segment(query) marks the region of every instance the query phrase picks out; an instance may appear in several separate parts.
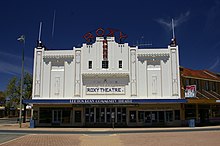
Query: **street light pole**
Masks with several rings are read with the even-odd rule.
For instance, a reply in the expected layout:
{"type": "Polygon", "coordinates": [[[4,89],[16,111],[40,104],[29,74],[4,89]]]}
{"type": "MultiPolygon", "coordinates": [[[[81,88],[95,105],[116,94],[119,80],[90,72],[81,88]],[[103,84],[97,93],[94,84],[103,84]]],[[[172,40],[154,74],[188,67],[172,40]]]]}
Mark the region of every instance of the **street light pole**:
{"type": "Polygon", "coordinates": [[[22,105],[23,91],[23,87],[24,73],[24,54],[25,40],[25,36],[23,35],[21,36],[20,36],[17,40],[21,42],[22,44],[23,42],[22,53],[22,65],[21,74],[21,78],[20,93],[20,105],[19,120],[19,126],[21,129],[22,121],[22,105]]]}

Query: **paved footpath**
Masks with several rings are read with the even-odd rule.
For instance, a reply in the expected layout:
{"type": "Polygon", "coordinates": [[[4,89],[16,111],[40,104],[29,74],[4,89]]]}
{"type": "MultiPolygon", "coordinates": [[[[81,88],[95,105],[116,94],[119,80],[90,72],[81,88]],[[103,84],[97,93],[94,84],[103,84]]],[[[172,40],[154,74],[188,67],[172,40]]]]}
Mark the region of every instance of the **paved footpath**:
{"type": "Polygon", "coordinates": [[[141,146],[145,145],[150,146],[203,146],[213,145],[211,146],[218,146],[220,142],[220,131],[203,132],[179,132],[157,133],[153,133],[131,134],[121,134],[99,135],[101,134],[95,135],[86,135],[64,134],[49,134],[51,135],[45,134],[36,134],[38,135],[33,134],[22,136],[16,139],[0,144],[0,146],[141,146]]]}
{"type": "Polygon", "coordinates": [[[4,131],[9,131],[7,135],[12,136],[16,134],[12,132],[13,130],[24,131],[23,133],[14,137],[10,140],[0,141],[0,146],[138,146],[146,145],[149,146],[199,146],[205,146],[209,145],[214,146],[218,146],[220,142],[220,126],[210,127],[203,127],[187,128],[189,127],[181,128],[183,127],[175,128],[118,128],[114,129],[110,128],[28,128],[28,125],[23,125],[23,127],[19,129],[18,125],[0,125],[0,132],[3,131],[2,134],[3,136],[4,131]],[[45,131],[51,132],[47,134],[45,131]],[[125,131],[123,132],[116,132],[118,131],[125,131]],[[73,132],[74,134],[70,133],[73,132]],[[76,133],[79,132],[79,134],[76,133]]]}

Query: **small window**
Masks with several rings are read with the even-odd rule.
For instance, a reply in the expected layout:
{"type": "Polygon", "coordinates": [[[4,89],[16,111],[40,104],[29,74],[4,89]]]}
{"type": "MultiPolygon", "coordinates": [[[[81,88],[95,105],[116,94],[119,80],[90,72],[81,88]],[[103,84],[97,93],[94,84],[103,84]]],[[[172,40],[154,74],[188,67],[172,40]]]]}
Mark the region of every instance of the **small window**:
{"type": "Polygon", "coordinates": [[[92,69],[92,61],[89,61],[89,69],[92,69]]]}
{"type": "Polygon", "coordinates": [[[186,79],[185,82],[185,86],[188,86],[190,84],[190,80],[188,79],[186,79]]]}
{"type": "Polygon", "coordinates": [[[103,68],[107,69],[108,67],[108,63],[110,62],[106,61],[102,61],[102,68],[103,68]]]}
{"type": "Polygon", "coordinates": [[[214,81],[212,84],[212,91],[216,91],[216,83],[214,81]]]}
{"type": "Polygon", "coordinates": [[[119,60],[119,68],[122,68],[122,60],[119,60]]]}
{"type": "Polygon", "coordinates": [[[197,78],[194,83],[195,83],[197,91],[198,90],[200,90],[200,86],[199,81],[197,78]]]}
{"type": "Polygon", "coordinates": [[[207,80],[205,83],[205,90],[208,91],[209,91],[209,82],[207,80]]]}

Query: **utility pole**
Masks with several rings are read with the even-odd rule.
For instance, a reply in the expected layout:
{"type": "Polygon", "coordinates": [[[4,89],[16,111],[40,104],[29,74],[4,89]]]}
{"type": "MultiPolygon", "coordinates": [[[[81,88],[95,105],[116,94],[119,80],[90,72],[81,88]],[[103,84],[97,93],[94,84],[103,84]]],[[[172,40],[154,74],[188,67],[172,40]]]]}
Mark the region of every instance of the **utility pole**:
{"type": "Polygon", "coordinates": [[[22,105],[23,91],[23,87],[24,73],[24,54],[25,40],[25,36],[23,35],[21,35],[17,40],[22,43],[23,43],[22,52],[22,65],[21,74],[21,78],[20,93],[20,105],[19,120],[19,126],[21,129],[22,124],[21,126],[22,122],[22,105]]]}

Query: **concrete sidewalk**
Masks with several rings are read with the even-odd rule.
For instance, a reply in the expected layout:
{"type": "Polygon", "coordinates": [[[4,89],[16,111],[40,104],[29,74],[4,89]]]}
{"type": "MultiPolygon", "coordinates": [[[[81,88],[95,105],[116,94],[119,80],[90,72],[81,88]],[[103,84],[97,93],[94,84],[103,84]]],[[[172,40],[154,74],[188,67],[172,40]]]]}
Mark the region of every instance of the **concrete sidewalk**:
{"type": "Polygon", "coordinates": [[[0,125],[0,132],[3,131],[22,131],[30,133],[35,133],[33,132],[41,133],[46,132],[44,131],[51,133],[85,133],[103,133],[107,132],[114,133],[141,133],[160,132],[175,132],[194,131],[220,131],[220,124],[219,126],[215,126],[197,127],[172,127],[166,128],[168,127],[156,128],[113,128],[115,129],[111,128],[56,128],[52,127],[42,128],[36,127],[38,128],[29,128],[29,123],[22,123],[22,127],[20,128],[18,123],[16,124],[8,124],[0,125]]]}

